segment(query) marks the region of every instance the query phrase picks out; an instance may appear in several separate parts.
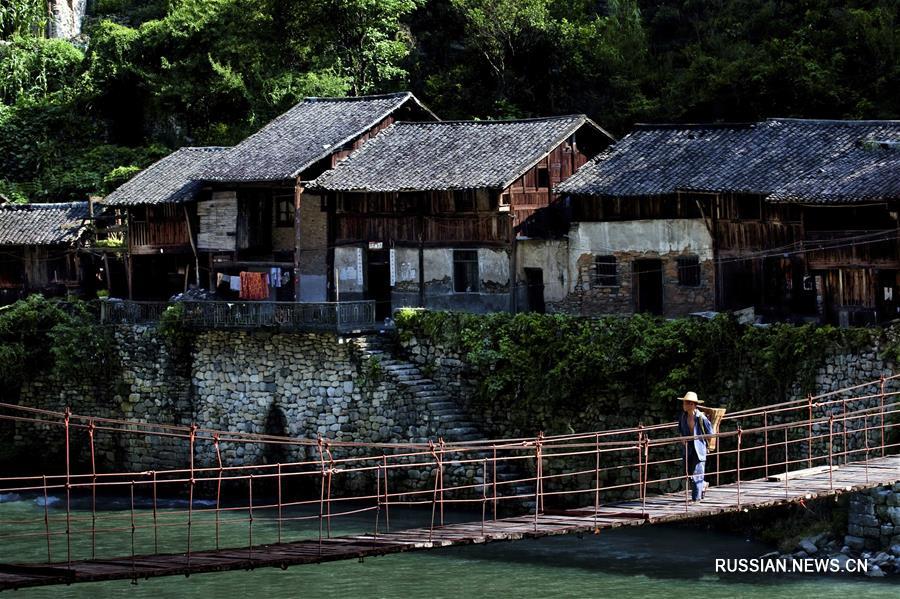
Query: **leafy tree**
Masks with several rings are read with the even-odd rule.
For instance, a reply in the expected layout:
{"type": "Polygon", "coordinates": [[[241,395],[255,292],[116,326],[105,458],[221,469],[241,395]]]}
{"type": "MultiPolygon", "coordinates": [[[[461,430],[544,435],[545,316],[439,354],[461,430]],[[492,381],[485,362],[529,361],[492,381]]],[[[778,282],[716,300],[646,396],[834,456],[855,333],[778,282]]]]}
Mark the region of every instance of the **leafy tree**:
{"type": "Polygon", "coordinates": [[[43,0],[5,0],[0,6],[0,40],[7,39],[16,35],[38,35],[42,33],[46,24],[47,14],[47,2],[43,0]]]}
{"type": "Polygon", "coordinates": [[[187,144],[234,144],[307,95],[365,94],[411,88],[444,118],[495,118],[585,112],[615,134],[625,134],[635,121],[748,121],[774,116],[845,118],[896,118],[900,111],[900,4],[890,0],[653,0],[299,0],[95,0],[85,25],[86,47],[43,38],[46,4],[41,0],[8,0],[0,6],[0,175],[5,191],[43,200],[83,198],[122,178],[118,167],[143,167],[160,152],[187,144]]]}

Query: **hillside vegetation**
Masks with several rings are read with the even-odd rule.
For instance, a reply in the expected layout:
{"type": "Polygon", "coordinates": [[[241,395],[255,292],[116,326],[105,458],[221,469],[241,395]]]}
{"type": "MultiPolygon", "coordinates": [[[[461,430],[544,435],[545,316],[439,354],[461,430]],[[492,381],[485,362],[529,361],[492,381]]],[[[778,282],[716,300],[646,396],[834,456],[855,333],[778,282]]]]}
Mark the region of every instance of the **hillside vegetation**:
{"type": "Polygon", "coordinates": [[[365,94],[410,89],[443,118],[494,118],[584,112],[615,134],[623,134],[637,121],[745,121],[774,116],[846,118],[896,118],[900,113],[900,4],[892,0],[683,0],[293,0],[95,0],[84,27],[85,35],[71,42],[44,38],[45,0],[7,0],[0,8],[0,192],[12,200],[72,200],[107,191],[156,158],[181,145],[233,144],[305,96],[365,94]]]}

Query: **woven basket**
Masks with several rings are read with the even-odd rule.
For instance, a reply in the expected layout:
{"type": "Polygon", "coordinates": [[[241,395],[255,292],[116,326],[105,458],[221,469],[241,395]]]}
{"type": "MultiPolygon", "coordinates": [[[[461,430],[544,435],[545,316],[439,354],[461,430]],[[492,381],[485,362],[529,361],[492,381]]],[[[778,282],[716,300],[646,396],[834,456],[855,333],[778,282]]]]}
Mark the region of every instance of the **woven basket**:
{"type": "MultiPolygon", "coordinates": [[[[716,408],[701,406],[698,407],[707,417],[712,425],[712,429],[713,433],[719,433],[719,426],[726,412],[726,408],[716,408]]],[[[709,452],[714,452],[717,448],[717,437],[709,438],[708,449],[709,452]]]]}

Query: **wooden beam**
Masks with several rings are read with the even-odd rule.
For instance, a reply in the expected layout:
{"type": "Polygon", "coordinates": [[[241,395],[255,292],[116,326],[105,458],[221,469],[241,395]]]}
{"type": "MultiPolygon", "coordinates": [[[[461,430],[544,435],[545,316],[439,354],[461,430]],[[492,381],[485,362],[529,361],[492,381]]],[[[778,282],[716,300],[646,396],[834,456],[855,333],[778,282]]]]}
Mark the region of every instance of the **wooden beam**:
{"type": "Polygon", "coordinates": [[[132,254],[129,252],[126,256],[125,266],[126,268],[126,274],[128,293],[128,298],[129,300],[133,299],[133,272],[132,254]]]}
{"type": "MultiPolygon", "coordinates": [[[[187,206],[185,204],[183,207],[189,240],[195,263],[195,282],[198,288],[200,285],[200,273],[198,252],[190,221],[190,217],[187,206]]],[[[185,291],[187,291],[187,273],[186,275],[185,291]]],[[[189,267],[188,267],[186,272],[189,271],[189,267]]]]}
{"type": "Polygon", "coordinates": [[[417,219],[419,243],[418,244],[418,307],[425,308],[425,289],[424,260],[425,233],[426,229],[425,224],[424,207],[422,202],[417,202],[417,219]]]}
{"type": "Polygon", "coordinates": [[[294,298],[298,303],[301,299],[301,285],[300,281],[301,259],[301,244],[302,240],[301,231],[301,213],[302,197],[304,190],[300,180],[298,178],[294,190],[294,266],[294,298]]]}

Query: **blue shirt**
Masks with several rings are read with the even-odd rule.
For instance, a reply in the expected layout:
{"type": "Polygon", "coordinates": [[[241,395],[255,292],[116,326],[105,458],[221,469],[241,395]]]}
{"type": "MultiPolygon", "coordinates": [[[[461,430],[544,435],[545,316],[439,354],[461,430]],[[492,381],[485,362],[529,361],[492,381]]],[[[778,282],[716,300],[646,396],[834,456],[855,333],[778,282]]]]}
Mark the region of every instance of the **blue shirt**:
{"type": "Polygon", "coordinates": [[[705,414],[698,409],[695,409],[694,416],[694,429],[692,432],[688,425],[688,414],[682,411],[679,418],[678,427],[680,436],[694,436],[693,445],[693,452],[699,461],[706,461],[708,441],[698,436],[711,434],[713,430],[711,423],[705,414]]]}

